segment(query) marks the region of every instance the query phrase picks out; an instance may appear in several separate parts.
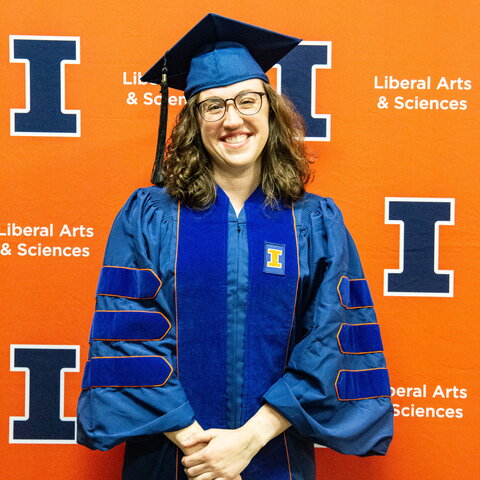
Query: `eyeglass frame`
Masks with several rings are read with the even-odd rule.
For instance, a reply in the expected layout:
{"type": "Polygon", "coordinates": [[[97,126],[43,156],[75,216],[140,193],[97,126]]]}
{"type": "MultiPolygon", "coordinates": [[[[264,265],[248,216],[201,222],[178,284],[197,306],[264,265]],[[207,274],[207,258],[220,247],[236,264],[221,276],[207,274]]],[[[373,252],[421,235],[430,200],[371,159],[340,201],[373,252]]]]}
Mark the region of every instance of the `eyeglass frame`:
{"type": "Polygon", "coordinates": [[[263,103],[263,96],[267,96],[266,92],[248,91],[238,93],[235,97],[226,99],[222,99],[221,97],[214,97],[208,98],[200,102],[195,105],[202,119],[210,123],[217,122],[221,120],[225,117],[227,110],[227,102],[232,101],[235,109],[240,115],[251,116],[255,115],[261,110],[263,103]],[[260,97],[260,105],[258,110],[254,113],[245,113],[241,112],[237,106],[235,99],[242,95],[248,94],[250,93],[258,94],[260,97]],[[224,110],[223,115],[219,118],[215,120],[208,120],[204,118],[200,110],[200,106],[204,103],[212,100],[217,98],[223,102],[224,110]]]}

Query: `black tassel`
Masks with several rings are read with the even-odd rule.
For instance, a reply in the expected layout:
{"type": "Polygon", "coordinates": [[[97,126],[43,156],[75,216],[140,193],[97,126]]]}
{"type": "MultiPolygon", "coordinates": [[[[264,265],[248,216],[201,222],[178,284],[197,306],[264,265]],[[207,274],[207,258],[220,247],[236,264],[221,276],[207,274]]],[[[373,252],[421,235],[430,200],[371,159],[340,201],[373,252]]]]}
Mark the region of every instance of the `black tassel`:
{"type": "Polygon", "coordinates": [[[160,119],[158,131],[157,146],[155,160],[152,172],[151,182],[156,185],[161,186],[164,184],[163,169],[163,164],[166,140],[166,136],[168,115],[168,85],[167,76],[168,72],[166,64],[166,55],[165,55],[162,69],[161,84],[161,98],[160,119]]]}

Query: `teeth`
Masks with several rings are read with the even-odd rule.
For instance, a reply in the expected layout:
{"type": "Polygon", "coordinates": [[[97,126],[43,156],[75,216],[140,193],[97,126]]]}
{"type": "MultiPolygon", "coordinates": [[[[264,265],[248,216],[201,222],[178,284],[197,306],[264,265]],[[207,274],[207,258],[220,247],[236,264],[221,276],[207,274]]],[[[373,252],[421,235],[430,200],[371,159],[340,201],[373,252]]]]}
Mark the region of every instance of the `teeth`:
{"type": "Polygon", "coordinates": [[[233,144],[240,143],[246,140],[247,139],[247,135],[243,134],[239,134],[241,135],[232,136],[225,138],[225,142],[228,143],[233,144]]]}

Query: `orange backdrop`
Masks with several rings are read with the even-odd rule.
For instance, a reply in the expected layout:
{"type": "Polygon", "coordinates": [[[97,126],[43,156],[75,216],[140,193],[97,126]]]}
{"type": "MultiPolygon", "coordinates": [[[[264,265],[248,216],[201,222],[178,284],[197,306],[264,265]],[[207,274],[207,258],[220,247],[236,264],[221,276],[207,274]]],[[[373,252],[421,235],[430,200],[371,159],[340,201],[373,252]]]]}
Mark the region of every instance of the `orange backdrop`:
{"type": "MultiPolygon", "coordinates": [[[[11,443],[10,417],[26,417],[26,373],[15,369],[10,357],[15,345],[56,345],[79,346],[81,367],[87,356],[87,340],[98,273],[109,228],[116,213],[134,188],[147,185],[155,147],[158,107],[141,102],[129,104],[128,93],[158,95],[152,85],[134,85],[135,72],[142,72],[207,12],[211,11],[313,41],[331,42],[332,67],[316,71],[316,113],[331,114],[331,141],[309,142],[309,149],[316,158],[316,177],[309,190],[335,198],[358,245],[372,289],[383,334],[396,405],[395,439],[386,458],[349,458],[326,449],[317,449],[318,479],[442,479],[474,477],[480,470],[476,445],[479,421],[477,344],[479,329],[476,317],[479,226],[477,201],[480,106],[479,28],[480,4],[475,0],[456,2],[444,0],[368,0],[238,1],[231,4],[218,0],[172,2],[132,1],[40,0],[25,2],[3,0],[0,7],[0,60],[2,91],[0,98],[0,263],[2,284],[0,306],[0,447],[3,480],[30,478],[120,478],[122,446],[106,453],[93,452],[74,444],[11,443]],[[76,136],[12,135],[11,109],[26,108],[25,63],[14,62],[9,36],[76,37],[79,47],[79,62],[65,65],[65,108],[80,112],[80,133],[76,136]],[[438,227],[438,269],[454,271],[453,296],[425,296],[385,295],[384,270],[400,268],[400,225],[386,223],[386,198],[454,199],[454,224],[438,227]],[[36,254],[45,247],[78,247],[79,256],[21,255],[27,249],[36,254]],[[12,233],[12,226],[53,226],[54,234],[43,237],[12,233]],[[395,88],[395,80],[428,79],[432,88],[423,90],[419,82],[395,88]],[[445,109],[430,108],[430,100],[447,100],[445,109]],[[416,101],[428,107],[409,108],[416,101]],[[70,234],[58,235],[66,224],[70,234]]],[[[65,372],[63,417],[74,417],[82,373],[65,372]]],[[[170,120],[180,108],[172,105],[170,120]]]]}

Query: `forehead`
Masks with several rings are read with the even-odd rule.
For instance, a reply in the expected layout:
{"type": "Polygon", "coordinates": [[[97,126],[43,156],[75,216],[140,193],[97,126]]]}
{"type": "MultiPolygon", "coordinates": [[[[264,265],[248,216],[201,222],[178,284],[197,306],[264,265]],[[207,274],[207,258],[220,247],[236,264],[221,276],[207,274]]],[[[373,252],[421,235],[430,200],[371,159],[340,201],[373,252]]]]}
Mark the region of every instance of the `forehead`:
{"type": "Polygon", "coordinates": [[[212,97],[219,97],[225,99],[232,98],[239,93],[243,91],[257,91],[264,92],[263,81],[255,78],[256,79],[251,79],[240,82],[223,87],[219,87],[203,90],[199,95],[199,101],[212,97]]]}

